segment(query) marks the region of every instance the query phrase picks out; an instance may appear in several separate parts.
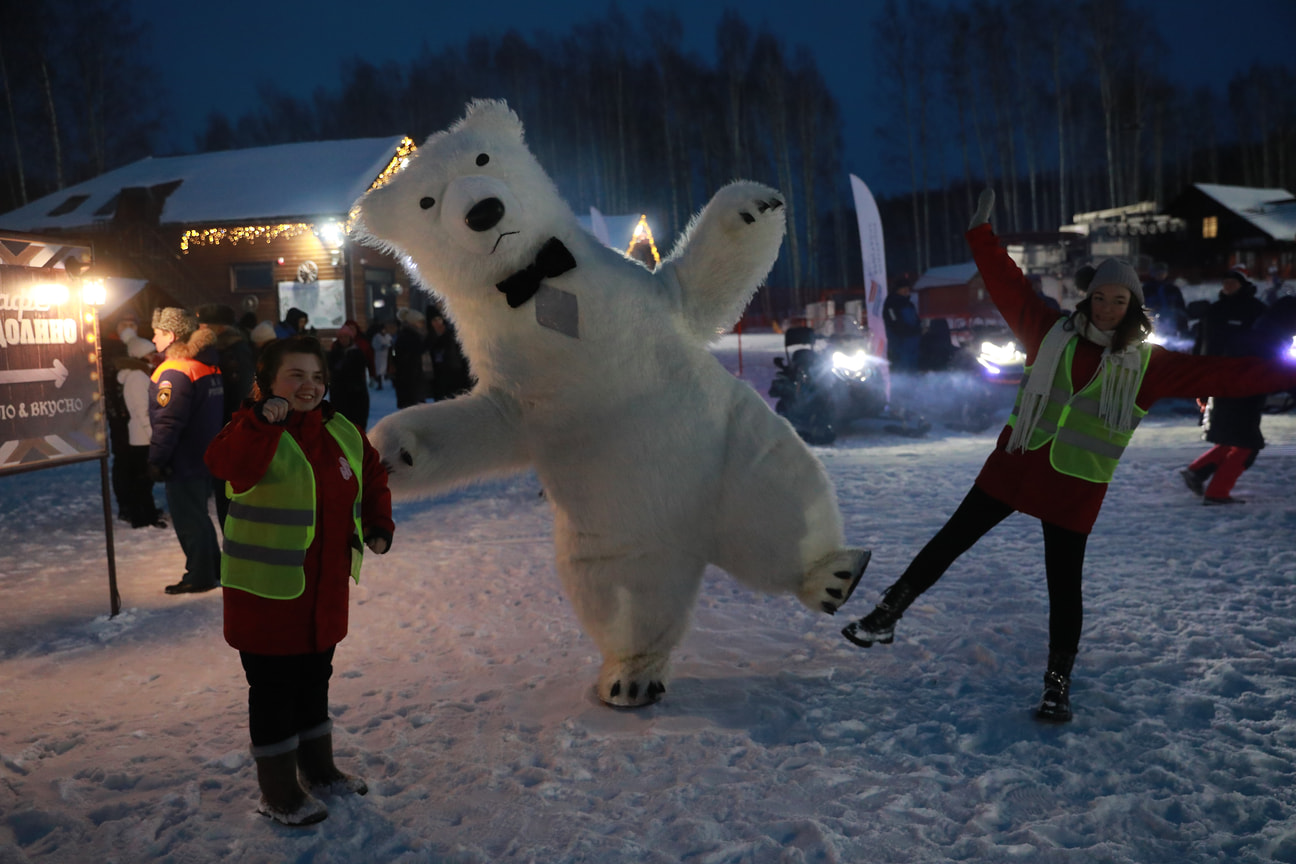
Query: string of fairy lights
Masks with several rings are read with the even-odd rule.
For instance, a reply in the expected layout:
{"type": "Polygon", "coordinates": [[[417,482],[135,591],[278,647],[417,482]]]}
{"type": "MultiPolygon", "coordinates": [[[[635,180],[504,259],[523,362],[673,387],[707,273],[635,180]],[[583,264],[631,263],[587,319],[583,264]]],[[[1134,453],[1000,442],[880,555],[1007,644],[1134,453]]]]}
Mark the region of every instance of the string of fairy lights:
{"type": "MultiPolygon", "coordinates": [[[[254,243],[261,241],[268,244],[279,238],[289,239],[305,233],[318,232],[317,226],[311,223],[295,222],[275,225],[262,225],[192,229],[185,231],[180,238],[180,250],[184,254],[197,247],[218,246],[224,243],[234,245],[240,242],[254,243]]],[[[383,186],[404,167],[417,149],[412,138],[404,137],[398,145],[392,159],[369,187],[369,191],[383,186]]],[[[345,228],[348,233],[354,224],[358,212],[354,207],[348,216],[345,228]]]]}
{"type": "Polygon", "coordinates": [[[655,263],[660,263],[660,258],[651,229],[648,224],[647,215],[642,213],[634,229],[631,240],[626,250],[627,255],[631,254],[635,246],[646,239],[649,246],[655,263]]]}

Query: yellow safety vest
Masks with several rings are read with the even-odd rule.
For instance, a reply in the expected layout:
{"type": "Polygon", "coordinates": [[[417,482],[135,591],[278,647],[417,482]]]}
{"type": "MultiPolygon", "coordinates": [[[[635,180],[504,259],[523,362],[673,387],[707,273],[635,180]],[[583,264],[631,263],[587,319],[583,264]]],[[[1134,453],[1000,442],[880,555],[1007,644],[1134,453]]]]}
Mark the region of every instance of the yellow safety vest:
{"type": "MultiPolygon", "coordinates": [[[[1098,415],[1099,398],[1105,374],[1102,370],[1077,394],[1071,379],[1072,362],[1079,337],[1074,335],[1068,342],[1056,369],[1047,402],[1028,442],[1028,449],[1034,450],[1049,444],[1050,465],[1061,474],[1098,483],[1110,483],[1124,450],[1132,438],[1133,428],[1127,432],[1113,431],[1098,415]]],[[[1015,426],[1024,390],[1034,366],[1027,366],[1007,425],[1015,426]]],[[[1141,365],[1135,393],[1141,384],[1147,369],[1151,352],[1150,346],[1144,344],[1139,346],[1141,365]]],[[[1133,410],[1134,428],[1148,412],[1135,405],[1133,410]]]]}
{"type": "MultiPolygon", "coordinates": [[[[296,441],[284,432],[264,477],[244,493],[235,493],[228,482],[225,489],[231,500],[224,526],[221,563],[221,586],[240,589],[268,599],[296,599],[305,589],[304,559],[315,535],[316,495],[312,466],[296,441]]],[[[353,507],[355,531],[351,539],[351,577],[358,583],[363,550],[360,510],[363,491],[363,437],[353,424],[339,413],[324,425],[338,443],[357,480],[357,494],[353,507]]]]}

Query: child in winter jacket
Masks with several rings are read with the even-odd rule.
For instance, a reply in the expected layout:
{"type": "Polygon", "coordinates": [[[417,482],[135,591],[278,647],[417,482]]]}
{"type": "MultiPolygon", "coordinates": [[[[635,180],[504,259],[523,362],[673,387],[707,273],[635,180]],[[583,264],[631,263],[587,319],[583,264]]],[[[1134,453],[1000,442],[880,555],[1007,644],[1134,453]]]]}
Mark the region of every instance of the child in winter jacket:
{"type": "Polygon", "coordinates": [[[364,780],[340,772],[334,764],[327,694],[335,647],[347,634],[350,579],[358,580],[364,545],[379,555],[390,549],[394,528],[385,467],[363,433],[322,399],[328,386],[328,364],[319,340],[308,335],[270,342],[260,356],[253,394],[211,444],[205,458],[214,475],[226,479],[231,499],[221,560],[225,640],[239,652],[249,685],[250,734],[261,794],[260,812],[286,825],[308,825],[327,817],[327,809],[314,795],[367,792],[364,780]]]}
{"type": "Polygon", "coordinates": [[[1049,648],[1043,695],[1035,714],[1040,720],[1070,721],[1069,684],[1082,626],[1081,576],[1086,543],[1117,464],[1140,419],[1157,399],[1208,394],[1233,397],[1283,390],[1296,385],[1296,368],[1259,358],[1191,356],[1148,345],[1151,324],[1143,308],[1142,285],[1133,266],[1110,258],[1097,267],[1075,312],[1069,316],[1049,308],[999,243],[988,223],[995,194],[984,191],[966,237],[992,299],[1027,352],[1027,366],[1013,412],[994,449],[962,504],[867,616],[843,629],[843,636],[862,647],[893,642],[895,622],[917,597],[936,583],[957,558],[1014,510],[1038,517],[1043,525],[1049,606],[1049,648]]]}

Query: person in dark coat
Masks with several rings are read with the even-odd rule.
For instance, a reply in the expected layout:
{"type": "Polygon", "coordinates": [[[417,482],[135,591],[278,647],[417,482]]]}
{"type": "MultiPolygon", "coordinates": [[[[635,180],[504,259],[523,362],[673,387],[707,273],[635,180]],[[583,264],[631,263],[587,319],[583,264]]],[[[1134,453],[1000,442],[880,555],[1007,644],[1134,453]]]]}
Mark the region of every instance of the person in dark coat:
{"type": "Polygon", "coordinates": [[[1182,291],[1169,277],[1169,266],[1163,262],[1156,262],[1149,273],[1150,278],[1143,285],[1145,300],[1145,307],[1149,309],[1155,318],[1165,323],[1156,329],[1161,332],[1170,332],[1182,336],[1188,332],[1188,317],[1182,291]]]}
{"type": "Polygon", "coordinates": [[[306,332],[309,318],[308,313],[296,307],[292,307],[285,313],[284,320],[274,325],[276,338],[284,338],[306,332]]]}
{"type": "Polygon", "coordinates": [[[921,325],[917,309],[910,297],[912,286],[906,281],[902,281],[884,300],[882,312],[886,334],[888,359],[894,371],[917,371],[919,363],[919,347],[921,335],[921,325]]]}
{"type": "MultiPolygon", "coordinates": [[[[133,314],[121,313],[113,332],[105,333],[101,343],[101,360],[104,371],[103,388],[104,404],[109,436],[109,445],[112,456],[111,471],[111,485],[118,508],[118,518],[133,525],[149,513],[136,513],[132,510],[130,443],[128,410],[123,398],[123,392],[115,372],[119,361],[129,360],[127,344],[138,335],[139,325],[133,314]]],[[[154,512],[150,522],[157,520],[154,512]]]]}
{"type": "Polygon", "coordinates": [[[429,349],[432,359],[433,375],[431,385],[432,398],[436,401],[449,399],[470,391],[475,382],[470,372],[468,362],[462,350],[453,327],[442,314],[438,312],[429,317],[431,332],[428,338],[429,349]]]}
{"type": "MultiPolygon", "coordinates": [[[[1241,474],[1252,465],[1264,442],[1260,426],[1266,396],[1262,394],[1237,398],[1212,397],[1198,402],[1203,406],[1203,438],[1214,445],[1180,473],[1189,489],[1202,497],[1205,504],[1240,503],[1229,494],[1241,474]]],[[[1256,287],[1240,272],[1234,269],[1226,276],[1218,300],[1211,304],[1200,325],[1194,353],[1200,355],[1234,357],[1265,356],[1266,350],[1254,326],[1267,309],[1256,296],[1256,287]]]]}
{"type": "MultiPolygon", "coordinates": [[[[206,304],[195,309],[200,329],[210,329],[214,334],[224,392],[222,418],[222,426],[228,422],[233,414],[250,394],[255,373],[255,358],[253,349],[242,327],[238,325],[234,309],[225,304],[206,304]]],[[[224,481],[213,477],[213,492],[216,506],[218,527],[223,528],[229,505],[224,481]]]]}
{"type": "Polygon", "coordinates": [[[195,314],[181,307],[155,308],[152,321],[155,345],[166,357],[151,375],[149,416],[151,429],[147,469],[152,480],[165,483],[166,498],[174,529],[186,558],[186,571],[179,582],[166,586],[166,594],[179,594],[207,591],[218,587],[220,546],[207,508],[213,482],[203,459],[206,449],[223,425],[223,387],[213,331],[199,328],[195,314]]]}
{"type": "Polygon", "coordinates": [[[396,394],[397,409],[425,402],[427,397],[428,371],[423,364],[427,354],[427,346],[424,316],[415,310],[403,308],[397,313],[400,324],[392,350],[390,372],[396,394]]]}
{"type": "Polygon", "coordinates": [[[368,367],[368,360],[357,342],[357,332],[354,326],[346,324],[338,330],[336,338],[329,350],[327,357],[331,390],[331,402],[335,409],[362,431],[366,430],[370,406],[370,400],[366,376],[368,367]]]}

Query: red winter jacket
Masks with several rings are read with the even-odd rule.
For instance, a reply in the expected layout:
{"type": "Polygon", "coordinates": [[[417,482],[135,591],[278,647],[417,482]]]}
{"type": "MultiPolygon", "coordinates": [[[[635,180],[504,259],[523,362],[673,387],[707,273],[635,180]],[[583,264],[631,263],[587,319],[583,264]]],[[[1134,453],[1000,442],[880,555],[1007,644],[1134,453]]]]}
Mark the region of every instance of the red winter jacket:
{"type": "MultiPolygon", "coordinates": [[[[1067,529],[1086,534],[1092,530],[1108,485],[1059,474],[1049,463],[1049,447],[1014,454],[1005,450],[1012,430],[1005,425],[994,449],[975,482],[982,490],[1015,509],[1067,529]]],[[[1236,397],[1280,391],[1296,386],[1296,368],[1263,359],[1193,356],[1153,347],[1146,373],[1136,398],[1136,404],[1145,411],[1159,399],[1170,397],[1192,398],[1206,395],[1236,397]]],[[[1060,315],[1048,307],[1004,249],[988,224],[972,229],[966,235],[979,271],[992,298],[1027,355],[1027,365],[1033,364],[1042,340],[1060,315]]],[[[1081,338],[1075,352],[1071,373],[1072,381],[1090,381],[1098,368],[1103,348],[1081,338]]]]}
{"type": "MultiPolygon", "coordinates": [[[[291,434],[313,467],[316,489],[316,532],[304,562],[306,582],[303,594],[291,600],[271,600],[234,588],[223,588],[225,639],[235,649],[257,654],[284,655],[322,652],[339,643],[347,634],[351,557],[349,541],[355,531],[351,508],[357,493],[357,478],[348,470],[341,470],[346,458],[333,436],[325,428],[325,413],[332,417],[332,409],[326,405],[309,412],[290,412],[286,426],[265,423],[249,405],[237,411],[206,451],[206,463],[214,476],[230,481],[235,492],[245,492],[259,481],[270,464],[282,434],[291,434]]],[[[362,472],[365,487],[361,501],[361,523],[367,533],[372,528],[394,532],[390,494],[380,456],[365,438],[362,472]]]]}

